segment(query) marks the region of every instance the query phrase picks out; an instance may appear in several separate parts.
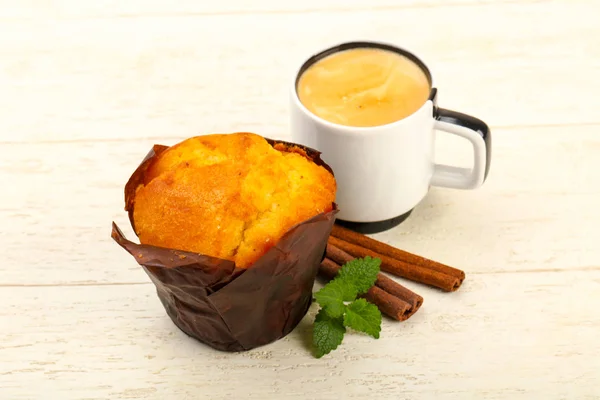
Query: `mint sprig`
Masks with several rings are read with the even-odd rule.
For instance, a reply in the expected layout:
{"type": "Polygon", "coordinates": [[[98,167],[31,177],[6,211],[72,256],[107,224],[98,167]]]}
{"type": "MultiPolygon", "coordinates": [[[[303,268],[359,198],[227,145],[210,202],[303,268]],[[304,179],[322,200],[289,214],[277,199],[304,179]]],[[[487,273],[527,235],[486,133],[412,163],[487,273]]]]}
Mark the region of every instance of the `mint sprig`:
{"type": "Polygon", "coordinates": [[[368,257],[355,259],[343,265],[336,277],[315,294],[315,299],[321,307],[315,319],[313,333],[313,342],[315,346],[316,357],[320,358],[334,350],[341,344],[347,328],[363,332],[377,339],[380,333],[382,316],[378,308],[363,298],[356,299],[358,295],[365,293],[373,286],[380,271],[381,259],[368,257]]]}

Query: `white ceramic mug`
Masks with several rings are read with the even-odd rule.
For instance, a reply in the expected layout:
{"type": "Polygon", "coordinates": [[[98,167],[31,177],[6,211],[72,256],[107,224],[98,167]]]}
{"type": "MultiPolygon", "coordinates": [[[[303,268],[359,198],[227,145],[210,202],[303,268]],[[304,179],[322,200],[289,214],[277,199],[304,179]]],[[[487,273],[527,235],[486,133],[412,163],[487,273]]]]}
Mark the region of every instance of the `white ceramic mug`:
{"type": "Polygon", "coordinates": [[[489,128],[483,121],[467,115],[437,107],[436,100],[437,90],[434,86],[430,71],[424,63],[412,53],[390,44],[378,42],[349,42],[325,49],[306,60],[295,73],[291,91],[291,132],[293,141],[321,151],[323,160],[331,166],[335,174],[338,186],[336,202],[339,207],[338,221],[353,229],[366,233],[373,233],[388,229],[402,222],[426,195],[431,185],[461,189],[475,189],[482,185],[488,174],[491,158],[491,137],[489,128]],[[385,49],[396,52],[414,61],[427,74],[431,89],[429,99],[413,114],[396,122],[374,127],[350,127],[329,122],[313,114],[300,101],[296,90],[300,76],[314,63],[335,52],[364,47],[385,49]],[[434,148],[435,130],[447,132],[467,139],[473,146],[473,168],[462,168],[434,163],[434,148]]]}

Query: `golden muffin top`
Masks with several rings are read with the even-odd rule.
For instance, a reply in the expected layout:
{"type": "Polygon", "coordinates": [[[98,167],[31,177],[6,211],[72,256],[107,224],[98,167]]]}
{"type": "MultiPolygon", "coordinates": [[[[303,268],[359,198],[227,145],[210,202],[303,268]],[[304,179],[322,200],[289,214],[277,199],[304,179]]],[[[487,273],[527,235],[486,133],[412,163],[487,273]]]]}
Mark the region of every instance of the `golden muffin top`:
{"type": "Polygon", "coordinates": [[[336,184],[334,177],[330,172],[298,153],[282,151],[272,147],[263,137],[252,133],[232,133],[192,137],[171,147],[156,157],[146,172],[144,183],[137,187],[133,205],[133,221],[140,243],[200,253],[234,261],[239,268],[248,268],[282,237],[293,226],[321,213],[330,211],[335,200],[336,184]]]}

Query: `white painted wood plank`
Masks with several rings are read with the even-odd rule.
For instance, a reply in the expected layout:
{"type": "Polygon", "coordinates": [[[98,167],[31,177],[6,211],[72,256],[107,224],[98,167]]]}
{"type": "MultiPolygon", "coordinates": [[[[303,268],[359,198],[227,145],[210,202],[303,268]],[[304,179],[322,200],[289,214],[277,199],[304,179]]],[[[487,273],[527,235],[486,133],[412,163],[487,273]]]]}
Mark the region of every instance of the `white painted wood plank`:
{"type": "Polygon", "coordinates": [[[341,348],[323,359],[314,359],[306,347],[315,308],[287,338],[255,350],[238,354],[216,352],[189,338],[176,329],[165,314],[151,285],[84,287],[0,288],[0,399],[187,399],[198,398],[223,399],[242,398],[269,399],[356,399],[368,397],[380,399],[579,399],[597,399],[600,364],[600,347],[596,345],[600,322],[600,270],[586,272],[522,273],[477,275],[467,281],[460,292],[450,294],[424,290],[425,302],[421,311],[405,323],[385,321],[380,340],[348,333],[341,348]]]}
{"type": "MultiPolygon", "coordinates": [[[[600,223],[600,141],[596,96],[600,88],[599,1],[503,1],[379,0],[369,3],[353,0],[287,2],[234,0],[218,2],[149,0],[76,2],[69,0],[0,0],[0,251],[0,399],[184,399],[201,398],[380,399],[599,399],[600,251],[597,240],[600,223]],[[348,334],[343,347],[326,359],[314,360],[305,346],[315,307],[289,338],[243,354],[216,353],[179,332],[165,314],[145,273],[108,236],[113,219],[132,237],[123,208],[122,187],[129,174],[153,143],[169,144],[199,132],[250,130],[272,137],[287,138],[287,91],[291,70],[302,57],[327,44],[358,38],[390,40],[417,51],[431,66],[440,89],[440,105],[479,115],[494,127],[494,152],[491,178],[481,190],[470,192],[434,189],[402,226],[375,236],[400,247],[465,269],[468,277],[460,291],[449,295],[409,282],[402,282],[425,297],[423,309],[404,324],[385,321],[381,340],[348,334]]],[[[467,144],[439,134],[438,159],[464,165],[469,153],[467,144]]]]}
{"type": "MultiPolygon", "coordinates": [[[[516,0],[456,0],[449,2],[442,0],[380,0],[368,2],[360,0],[305,0],[301,2],[266,0],[230,0],[212,1],[180,0],[175,3],[168,0],[97,0],[93,2],[74,2],[70,0],[54,0],[50,2],[42,0],[21,0],[17,2],[9,0],[0,0],[0,19],[12,20],[19,19],[49,19],[124,18],[136,18],[152,16],[179,15],[249,14],[309,13],[319,11],[335,11],[340,12],[347,11],[380,9],[391,10],[415,7],[422,8],[436,7],[442,5],[446,6],[481,5],[492,3],[514,3],[516,0]]],[[[520,3],[540,1],[538,0],[519,0],[520,3]]]]}
{"type": "MultiPolygon", "coordinates": [[[[600,189],[600,139],[597,126],[581,127],[498,130],[493,132],[493,160],[489,179],[481,189],[474,191],[434,189],[405,222],[394,229],[375,236],[405,249],[464,269],[468,275],[485,272],[560,269],[583,269],[600,266],[600,248],[598,244],[600,189]]],[[[124,211],[123,186],[132,172],[155,142],[170,145],[177,142],[171,139],[115,141],[114,142],[4,145],[0,147],[0,181],[3,185],[0,201],[0,239],[4,259],[0,266],[0,285],[148,282],[147,277],[131,257],[110,239],[110,222],[115,220],[131,239],[135,240],[124,211]]],[[[449,135],[439,134],[438,160],[466,166],[470,156],[468,144],[449,135]]]]}
{"type": "Polygon", "coordinates": [[[284,134],[288,129],[288,91],[294,69],[302,59],[328,44],[361,38],[391,41],[415,51],[431,66],[440,92],[440,105],[476,115],[495,126],[599,123],[595,98],[600,90],[600,49],[595,43],[600,31],[595,17],[600,13],[600,3],[587,1],[516,4],[491,4],[479,6],[446,6],[392,10],[346,12],[319,12],[304,14],[200,15],[160,16],[132,18],[71,19],[62,21],[33,19],[3,22],[0,29],[0,142],[74,140],[105,138],[171,136],[188,136],[200,131],[260,130],[269,135],[284,134]]]}

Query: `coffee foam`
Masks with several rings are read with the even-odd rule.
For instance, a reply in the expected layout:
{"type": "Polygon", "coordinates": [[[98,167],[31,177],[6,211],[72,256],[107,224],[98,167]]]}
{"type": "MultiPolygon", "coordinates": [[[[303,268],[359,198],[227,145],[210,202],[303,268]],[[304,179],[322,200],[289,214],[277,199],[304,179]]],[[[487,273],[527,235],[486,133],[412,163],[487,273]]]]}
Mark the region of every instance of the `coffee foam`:
{"type": "Polygon", "coordinates": [[[343,125],[363,127],[382,125],[402,119],[418,110],[428,98],[430,86],[427,76],[418,65],[406,57],[392,51],[370,48],[358,48],[337,52],[318,61],[304,72],[298,82],[297,89],[299,98],[306,108],[316,115],[328,121],[343,125]]]}

